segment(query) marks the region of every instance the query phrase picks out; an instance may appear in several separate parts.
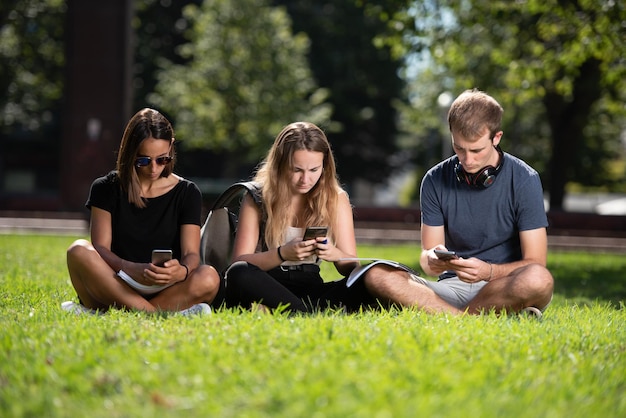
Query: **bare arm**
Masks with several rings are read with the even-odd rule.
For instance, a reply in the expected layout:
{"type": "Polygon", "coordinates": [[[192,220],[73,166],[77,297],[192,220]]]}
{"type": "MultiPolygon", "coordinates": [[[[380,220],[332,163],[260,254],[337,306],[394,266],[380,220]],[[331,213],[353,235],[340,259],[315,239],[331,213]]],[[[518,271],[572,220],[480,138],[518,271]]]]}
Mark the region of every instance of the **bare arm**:
{"type": "Polygon", "coordinates": [[[181,281],[185,279],[188,270],[179,264],[186,264],[190,272],[199,265],[200,227],[196,225],[182,225],[181,230],[181,262],[174,260],[166,262],[164,267],[151,267],[149,263],[138,263],[125,260],[115,254],[111,250],[112,237],[111,214],[104,210],[93,207],[91,211],[91,237],[93,246],[107,264],[116,272],[123,270],[135,280],[141,283],[150,285],[155,284],[166,284],[172,281],[181,281]]]}
{"type": "Polygon", "coordinates": [[[150,265],[147,263],[135,263],[121,258],[111,251],[112,237],[112,226],[111,213],[100,208],[92,207],[91,212],[91,220],[90,229],[92,244],[96,250],[113,271],[117,273],[118,271],[122,270],[140,283],[147,284],[153,284],[146,281],[143,275],[143,271],[150,265]]]}
{"type": "Polygon", "coordinates": [[[522,254],[522,260],[504,264],[492,264],[475,258],[441,261],[433,253],[434,248],[444,248],[444,226],[434,227],[422,225],[422,244],[423,248],[420,260],[420,264],[427,274],[435,276],[446,270],[455,270],[461,280],[469,282],[477,282],[483,280],[489,281],[508,276],[512,272],[520,267],[535,263],[545,266],[547,261],[547,233],[545,228],[540,228],[520,232],[520,239],[522,254]]]}
{"type": "MultiPolygon", "coordinates": [[[[265,251],[255,253],[259,237],[259,227],[261,218],[261,214],[260,210],[249,195],[246,195],[239,212],[239,221],[237,233],[233,250],[233,261],[245,261],[255,265],[261,269],[267,271],[280,265],[283,261],[278,253],[278,248],[271,248],[265,251]]],[[[281,255],[284,260],[301,260],[314,254],[315,249],[313,245],[305,245],[302,240],[297,238],[279,248],[281,248],[281,255]]]]}
{"type": "Polygon", "coordinates": [[[200,245],[200,226],[191,224],[185,224],[181,226],[181,236],[180,240],[181,252],[180,260],[174,259],[168,261],[161,267],[150,264],[143,272],[145,278],[153,284],[162,285],[184,281],[192,271],[196,269],[200,263],[199,249],[200,245]]]}
{"type": "Polygon", "coordinates": [[[337,222],[337,230],[333,231],[334,238],[334,243],[329,241],[325,245],[321,242],[317,242],[317,253],[320,259],[334,263],[337,270],[342,276],[347,276],[359,264],[353,261],[337,261],[343,258],[355,258],[357,253],[352,208],[347,193],[341,193],[338,197],[338,204],[336,216],[337,222]]]}
{"type": "Polygon", "coordinates": [[[190,272],[194,270],[199,266],[200,262],[199,247],[200,249],[200,226],[192,224],[181,225],[181,257],[180,264],[183,264],[187,266],[190,272]]]}
{"type": "Polygon", "coordinates": [[[422,251],[420,257],[420,266],[428,276],[437,276],[446,270],[446,265],[438,261],[440,260],[432,260],[436,257],[432,251],[436,248],[445,249],[445,233],[444,226],[431,226],[423,224],[421,226],[421,235],[422,251]]]}
{"type": "MultiPolygon", "coordinates": [[[[346,193],[340,195],[337,215],[339,230],[335,231],[336,243],[323,244],[319,241],[316,245],[314,240],[306,241],[296,239],[281,247],[281,256],[286,260],[296,260],[308,257],[317,251],[318,256],[322,259],[328,261],[336,261],[342,258],[351,258],[356,256],[356,244],[352,214],[352,210],[346,193]]],[[[246,195],[239,212],[239,223],[233,251],[233,261],[246,261],[257,266],[263,270],[267,271],[280,265],[282,261],[278,254],[277,248],[272,248],[262,252],[255,253],[259,236],[259,228],[261,213],[251,197],[246,195]]],[[[340,274],[347,275],[357,264],[353,262],[335,262],[336,267],[340,274]]]]}
{"type": "Polygon", "coordinates": [[[117,256],[111,251],[112,235],[112,226],[111,213],[102,209],[92,206],[91,211],[90,232],[92,244],[96,250],[108,265],[116,272],[124,268],[124,260],[117,256]]]}
{"type": "Polygon", "coordinates": [[[476,282],[482,280],[490,281],[509,276],[513,271],[523,266],[536,263],[545,267],[547,258],[547,235],[545,227],[532,230],[520,232],[520,238],[522,254],[521,260],[503,264],[492,264],[473,258],[465,260],[452,260],[450,263],[460,279],[469,282],[476,282]]]}
{"type": "Polygon", "coordinates": [[[246,194],[240,207],[237,232],[235,239],[233,250],[232,261],[246,261],[257,266],[263,270],[267,271],[280,265],[282,261],[278,255],[277,249],[270,249],[267,251],[256,253],[260,230],[261,212],[251,196],[246,194]]]}
{"type": "Polygon", "coordinates": [[[255,265],[261,269],[267,271],[280,265],[283,260],[290,260],[295,261],[307,258],[315,253],[315,249],[314,245],[305,245],[305,242],[298,238],[281,246],[281,255],[283,259],[279,256],[277,248],[271,248],[266,251],[256,252],[260,232],[259,227],[261,219],[261,211],[253,200],[251,196],[246,195],[239,211],[239,222],[233,250],[233,261],[245,261],[255,265]]]}

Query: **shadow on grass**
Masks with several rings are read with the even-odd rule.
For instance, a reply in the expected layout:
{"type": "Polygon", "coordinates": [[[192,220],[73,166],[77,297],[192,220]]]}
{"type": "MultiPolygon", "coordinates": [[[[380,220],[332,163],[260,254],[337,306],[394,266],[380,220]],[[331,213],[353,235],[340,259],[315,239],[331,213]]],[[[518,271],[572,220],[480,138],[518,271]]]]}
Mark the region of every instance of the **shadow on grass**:
{"type": "Polygon", "coordinates": [[[626,262],[620,257],[596,257],[591,254],[567,254],[549,259],[548,266],[555,280],[555,293],[563,296],[568,299],[583,299],[604,301],[609,302],[616,307],[620,307],[620,303],[626,301],[626,262]]]}

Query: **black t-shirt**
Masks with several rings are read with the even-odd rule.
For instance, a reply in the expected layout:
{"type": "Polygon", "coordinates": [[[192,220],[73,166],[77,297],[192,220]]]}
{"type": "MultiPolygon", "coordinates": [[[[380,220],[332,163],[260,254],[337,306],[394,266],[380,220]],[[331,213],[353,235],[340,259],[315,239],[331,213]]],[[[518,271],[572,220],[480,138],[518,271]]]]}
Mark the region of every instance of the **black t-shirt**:
{"type": "Polygon", "coordinates": [[[92,184],[89,197],[86,203],[87,208],[96,207],[111,213],[112,227],[112,238],[111,251],[123,259],[135,262],[150,262],[152,249],[172,249],[174,258],[179,259],[181,255],[180,238],[180,226],[186,224],[201,225],[201,192],[193,182],[183,179],[168,192],[161,196],[146,199],[147,208],[138,208],[129,202],[127,195],[122,189],[116,172],[112,171],[108,174],[95,180],[92,184]]]}

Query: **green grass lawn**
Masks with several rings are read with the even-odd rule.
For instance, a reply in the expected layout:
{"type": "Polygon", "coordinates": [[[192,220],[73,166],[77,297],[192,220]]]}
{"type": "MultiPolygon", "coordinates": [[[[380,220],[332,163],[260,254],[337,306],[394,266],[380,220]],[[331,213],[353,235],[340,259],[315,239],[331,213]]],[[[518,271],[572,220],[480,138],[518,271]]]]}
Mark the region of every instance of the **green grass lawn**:
{"type": "MultiPolygon", "coordinates": [[[[70,315],[60,309],[60,302],[75,298],[66,270],[65,250],[74,238],[6,235],[0,238],[0,417],[170,417],[189,416],[244,417],[531,417],[626,417],[626,315],[623,302],[626,298],[626,261],[622,255],[550,254],[549,265],[556,279],[556,297],[541,321],[517,317],[428,315],[410,310],[350,315],[329,312],[302,318],[224,310],[207,317],[153,316],[115,311],[99,317],[70,315]]],[[[416,246],[375,247],[361,246],[358,255],[390,258],[418,268],[416,246]]]]}

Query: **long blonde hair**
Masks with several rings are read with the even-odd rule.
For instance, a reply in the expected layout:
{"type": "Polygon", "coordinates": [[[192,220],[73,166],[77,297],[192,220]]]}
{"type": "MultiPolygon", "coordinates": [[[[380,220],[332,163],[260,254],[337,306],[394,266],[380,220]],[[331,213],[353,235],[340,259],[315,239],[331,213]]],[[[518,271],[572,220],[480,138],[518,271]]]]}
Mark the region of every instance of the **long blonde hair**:
{"type": "Polygon", "coordinates": [[[261,189],[266,219],[264,239],[270,249],[284,243],[284,234],[292,218],[287,203],[291,197],[291,178],[294,151],[303,150],[324,153],[322,174],[316,185],[305,195],[305,204],[302,215],[300,227],[314,226],[329,226],[329,237],[334,240],[333,231],[337,230],[336,225],[336,213],[339,193],[343,191],[338,180],[334,158],[327,137],[320,128],[309,122],[294,122],[284,127],[275,140],[265,159],[261,164],[255,176],[255,181],[261,184],[261,189]]]}

